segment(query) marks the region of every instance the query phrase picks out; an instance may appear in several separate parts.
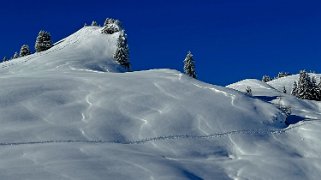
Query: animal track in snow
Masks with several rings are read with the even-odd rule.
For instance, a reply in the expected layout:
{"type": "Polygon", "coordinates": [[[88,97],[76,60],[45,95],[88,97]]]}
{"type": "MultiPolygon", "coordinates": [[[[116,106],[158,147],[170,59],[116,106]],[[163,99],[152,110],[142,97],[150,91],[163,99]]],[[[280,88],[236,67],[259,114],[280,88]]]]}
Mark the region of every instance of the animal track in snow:
{"type": "MultiPolygon", "coordinates": [[[[15,142],[0,142],[0,146],[8,146],[29,145],[42,144],[73,143],[77,143],[98,144],[105,144],[109,143],[120,144],[142,144],[150,142],[161,141],[171,140],[188,139],[202,139],[219,138],[224,136],[235,135],[256,135],[279,134],[283,134],[290,130],[297,128],[306,124],[307,123],[299,123],[301,124],[291,126],[287,128],[283,129],[268,129],[246,130],[236,130],[219,133],[212,134],[208,135],[175,135],[163,136],[147,138],[139,140],[117,141],[118,140],[113,141],[97,140],[53,140],[37,141],[15,142]]],[[[305,122],[307,122],[312,120],[308,120],[305,122]]]]}

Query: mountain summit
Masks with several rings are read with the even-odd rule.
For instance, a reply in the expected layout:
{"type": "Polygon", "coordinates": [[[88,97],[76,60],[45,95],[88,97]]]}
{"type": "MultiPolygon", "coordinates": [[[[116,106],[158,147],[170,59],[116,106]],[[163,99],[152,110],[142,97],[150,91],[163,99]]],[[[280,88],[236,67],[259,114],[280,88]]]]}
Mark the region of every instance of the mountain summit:
{"type": "Polygon", "coordinates": [[[70,36],[55,43],[53,47],[48,50],[2,63],[2,72],[9,71],[13,71],[16,73],[20,73],[34,71],[53,71],[86,70],[90,71],[113,72],[125,72],[125,69],[120,67],[113,59],[113,55],[117,47],[117,41],[119,34],[119,32],[111,34],[104,34],[101,27],[93,26],[86,26],[70,36]]]}

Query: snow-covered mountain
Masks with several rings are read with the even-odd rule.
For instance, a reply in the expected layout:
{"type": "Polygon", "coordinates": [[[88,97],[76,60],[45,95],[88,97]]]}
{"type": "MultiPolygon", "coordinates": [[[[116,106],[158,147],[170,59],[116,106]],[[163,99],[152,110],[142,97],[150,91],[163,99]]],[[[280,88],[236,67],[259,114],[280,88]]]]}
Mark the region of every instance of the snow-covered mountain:
{"type": "Polygon", "coordinates": [[[246,80],[224,87],[212,85],[188,77],[178,71],[167,69],[127,72],[113,60],[118,33],[110,35],[101,33],[101,28],[89,26],[83,28],[74,34],[60,41],[51,49],[0,64],[0,123],[0,179],[67,179],[191,179],[317,179],[321,174],[321,134],[319,117],[321,119],[320,102],[301,100],[280,91],[283,86],[290,90],[295,76],[287,77],[272,81],[267,84],[256,80],[246,80]],[[280,105],[291,106],[292,113],[289,117],[277,107],[280,105]],[[245,95],[241,92],[248,86],[252,87],[253,97],[245,95]]]}

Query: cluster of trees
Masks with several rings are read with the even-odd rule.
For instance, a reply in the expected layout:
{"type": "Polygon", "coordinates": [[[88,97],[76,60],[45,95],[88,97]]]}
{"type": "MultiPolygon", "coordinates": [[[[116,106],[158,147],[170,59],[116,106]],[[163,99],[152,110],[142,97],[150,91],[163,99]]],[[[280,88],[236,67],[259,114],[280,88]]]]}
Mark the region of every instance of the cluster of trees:
{"type": "MultiPolygon", "coordinates": [[[[53,45],[51,40],[51,36],[50,33],[45,31],[41,30],[38,34],[35,44],[35,51],[37,52],[41,52],[50,49],[53,45]]],[[[5,56],[2,61],[7,61],[11,59],[15,59],[19,57],[22,57],[27,56],[31,54],[31,51],[28,45],[26,44],[25,44],[21,46],[19,54],[18,52],[15,52],[13,56],[9,59],[8,60],[5,56]]]]}
{"type": "Polygon", "coordinates": [[[291,75],[290,73],[286,72],[279,72],[276,77],[272,78],[270,76],[266,75],[263,76],[262,79],[263,82],[268,82],[274,79],[279,79],[277,78],[285,77],[291,75]]]}
{"type": "Polygon", "coordinates": [[[119,31],[123,30],[121,23],[118,19],[108,18],[107,18],[104,23],[104,26],[102,30],[102,33],[109,34],[113,34],[117,32],[121,32],[119,31]]]}
{"type": "Polygon", "coordinates": [[[291,94],[299,98],[311,100],[314,100],[321,101],[321,79],[319,83],[316,82],[316,78],[314,77],[311,78],[308,73],[304,70],[302,71],[300,71],[299,78],[297,82],[294,82],[291,94]]]}
{"type": "MultiPolygon", "coordinates": [[[[112,18],[106,18],[104,25],[101,31],[104,34],[113,34],[117,32],[119,32],[119,35],[117,41],[117,48],[113,56],[114,60],[128,71],[132,70],[131,69],[131,65],[129,55],[129,50],[127,38],[127,33],[126,35],[125,31],[121,25],[121,24],[120,20],[112,18]]],[[[100,26],[97,22],[96,20],[92,21],[91,26],[100,26]]],[[[84,25],[87,26],[87,24],[84,25]]]]}
{"type": "MultiPolygon", "coordinates": [[[[121,25],[121,22],[117,19],[110,18],[106,18],[104,25],[101,32],[104,34],[113,34],[119,31],[119,36],[117,40],[117,48],[113,56],[116,62],[123,66],[126,70],[130,71],[131,67],[129,55],[129,49],[127,39],[127,35],[125,31],[121,25]]],[[[35,45],[35,51],[40,52],[45,51],[49,49],[53,46],[50,33],[45,31],[41,30],[38,34],[35,45]]],[[[197,78],[195,67],[195,63],[192,52],[188,51],[187,55],[183,62],[184,62],[184,73],[193,78],[197,78]]],[[[30,55],[31,53],[30,49],[28,45],[25,44],[21,46],[20,53],[15,52],[11,60],[16,58],[30,55]]],[[[92,26],[99,26],[96,21],[92,21],[92,26]]],[[[5,56],[2,61],[6,61],[8,60],[5,56]]]]}
{"type": "MultiPolygon", "coordinates": [[[[101,32],[104,34],[113,34],[117,32],[119,32],[119,35],[117,41],[117,48],[113,56],[114,60],[128,71],[132,70],[131,69],[131,65],[129,55],[129,50],[127,38],[127,33],[126,35],[125,31],[121,25],[120,21],[117,19],[110,18],[106,18],[104,25],[101,32]]],[[[93,20],[92,26],[98,26],[98,25],[95,20],[94,22],[93,20]]]]}
{"type": "MultiPolygon", "coordinates": [[[[291,94],[292,95],[302,99],[314,100],[321,101],[321,77],[320,79],[318,83],[317,84],[317,80],[315,76],[311,77],[310,76],[305,70],[301,70],[299,74],[299,79],[293,83],[291,94]]],[[[290,75],[290,73],[284,72],[280,72],[276,78],[273,78],[275,79],[283,77],[290,75]]],[[[267,82],[273,79],[270,78],[270,77],[265,75],[262,79],[263,82],[267,82]]],[[[285,86],[283,86],[283,93],[287,93],[285,86]]]]}

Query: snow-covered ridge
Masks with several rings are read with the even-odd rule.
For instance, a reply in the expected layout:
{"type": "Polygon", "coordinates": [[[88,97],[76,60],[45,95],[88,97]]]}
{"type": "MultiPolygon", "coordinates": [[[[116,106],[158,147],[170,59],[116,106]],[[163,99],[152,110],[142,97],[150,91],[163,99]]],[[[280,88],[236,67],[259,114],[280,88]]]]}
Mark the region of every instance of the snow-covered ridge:
{"type": "Polygon", "coordinates": [[[124,70],[114,61],[113,57],[116,47],[117,39],[120,33],[106,34],[101,33],[101,27],[91,26],[86,26],[68,37],[58,42],[49,50],[16,59],[2,63],[1,64],[2,69],[1,72],[13,72],[15,73],[37,71],[49,71],[47,70],[55,71],[59,70],[63,71],[74,70],[80,70],[116,72],[123,72],[124,70]]]}

